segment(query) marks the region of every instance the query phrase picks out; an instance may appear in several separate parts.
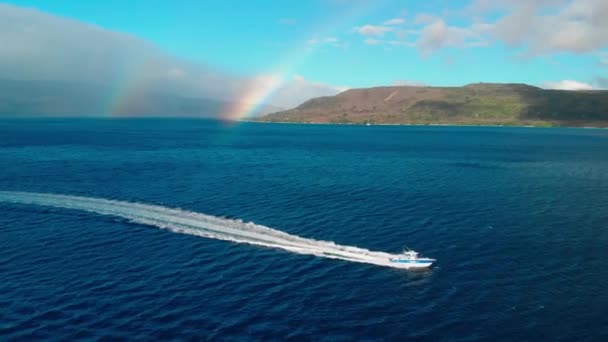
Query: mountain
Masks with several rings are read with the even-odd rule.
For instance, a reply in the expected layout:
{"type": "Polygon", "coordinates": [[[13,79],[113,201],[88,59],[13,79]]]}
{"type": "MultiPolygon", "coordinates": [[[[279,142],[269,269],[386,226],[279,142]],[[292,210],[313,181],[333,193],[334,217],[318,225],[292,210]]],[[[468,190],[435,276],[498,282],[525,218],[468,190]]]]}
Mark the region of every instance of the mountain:
{"type": "Polygon", "coordinates": [[[459,87],[438,87],[394,86],[358,89],[351,89],[334,96],[314,98],[303,103],[296,108],[267,115],[257,120],[268,122],[362,123],[407,124],[508,125],[573,126],[608,126],[608,91],[581,91],[547,90],[524,84],[507,84],[477,83],[459,87]]]}
{"type": "MultiPolygon", "coordinates": [[[[60,116],[142,116],[193,117],[218,117],[225,109],[239,105],[231,102],[205,98],[194,98],[165,93],[140,91],[126,96],[115,89],[106,86],[83,83],[77,83],[58,81],[35,81],[0,80],[0,117],[60,116]]],[[[279,108],[270,106],[263,106],[257,112],[261,114],[279,110],[279,108]]]]}

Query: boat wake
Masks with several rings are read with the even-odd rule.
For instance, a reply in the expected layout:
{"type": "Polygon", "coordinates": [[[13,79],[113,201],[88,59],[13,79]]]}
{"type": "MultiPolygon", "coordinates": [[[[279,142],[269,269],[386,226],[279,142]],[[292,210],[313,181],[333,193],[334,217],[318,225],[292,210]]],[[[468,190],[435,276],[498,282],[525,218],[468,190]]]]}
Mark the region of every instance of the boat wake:
{"type": "Polygon", "coordinates": [[[173,232],[193,235],[203,237],[280,249],[296,253],[369,264],[397,268],[402,268],[388,260],[397,256],[389,253],[371,251],[358,247],[339,245],[332,242],[305,238],[293,235],[258,224],[229,219],[183,210],[154,205],[98,198],[44,193],[0,191],[0,202],[46,206],[85,211],[105,215],[120,217],[134,223],[146,225],[168,230],[173,232]]]}

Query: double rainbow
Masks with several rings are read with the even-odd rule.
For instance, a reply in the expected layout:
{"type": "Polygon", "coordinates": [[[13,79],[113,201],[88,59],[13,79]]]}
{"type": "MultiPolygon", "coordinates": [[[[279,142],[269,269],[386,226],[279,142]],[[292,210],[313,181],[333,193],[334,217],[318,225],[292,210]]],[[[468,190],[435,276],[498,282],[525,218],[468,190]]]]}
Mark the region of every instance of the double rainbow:
{"type": "MultiPolygon", "coordinates": [[[[250,117],[261,109],[276,92],[288,82],[292,80],[298,69],[302,64],[323,46],[323,44],[310,44],[306,41],[298,41],[286,56],[282,58],[284,62],[273,68],[269,74],[249,79],[235,97],[220,113],[219,118],[225,121],[240,121],[250,117]]],[[[113,90],[102,111],[111,116],[116,116],[129,111],[129,108],[135,104],[145,103],[148,91],[153,85],[146,75],[146,65],[130,64],[120,73],[120,78],[113,82],[117,85],[113,90]]],[[[367,12],[375,1],[356,1],[357,5],[350,7],[338,17],[316,28],[308,37],[327,37],[340,28],[344,27],[350,24],[363,13],[367,12]]]]}

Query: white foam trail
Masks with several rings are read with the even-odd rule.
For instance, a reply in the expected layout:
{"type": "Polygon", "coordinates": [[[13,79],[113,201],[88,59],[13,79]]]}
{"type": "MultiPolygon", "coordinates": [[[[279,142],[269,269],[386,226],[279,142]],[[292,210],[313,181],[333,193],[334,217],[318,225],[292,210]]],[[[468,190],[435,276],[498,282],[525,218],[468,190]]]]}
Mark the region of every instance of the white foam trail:
{"type": "Polygon", "coordinates": [[[376,252],[357,247],[338,245],[333,242],[303,238],[257,224],[212,216],[194,212],[154,205],[87,197],[44,193],[39,193],[0,191],[0,202],[38,205],[79,210],[105,215],[117,216],[129,220],[130,222],[152,226],[178,233],[182,233],[204,237],[281,249],[301,254],[306,254],[335,259],[393,267],[399,267],[388,260],[396,255],[382,252],[376,252]]]}

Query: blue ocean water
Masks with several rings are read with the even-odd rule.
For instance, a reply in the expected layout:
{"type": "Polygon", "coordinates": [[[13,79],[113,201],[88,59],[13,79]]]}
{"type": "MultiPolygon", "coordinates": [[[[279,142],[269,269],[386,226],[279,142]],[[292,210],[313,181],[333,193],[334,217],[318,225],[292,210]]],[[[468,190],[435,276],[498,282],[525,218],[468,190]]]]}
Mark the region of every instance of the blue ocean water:
{"type": "Polygon", "coordinates": [[[298,236],[395,253],[405,245],[439,260],[430,271],[413,272],[171,232],[120,218],[61,208],[0,202],[0,340],[62,339],[283,339],[342,340],[362,339],[485,340],[604,340],[608,339],[608,268],[604,263],[608,254],[608,130],[483,127],[427,127],[242,124],[230,127],[213,121],[154,119],[43,119],[0,121],[0,191],[23,191],[75,195],[159,205],[260,224],[298,236]]]}

